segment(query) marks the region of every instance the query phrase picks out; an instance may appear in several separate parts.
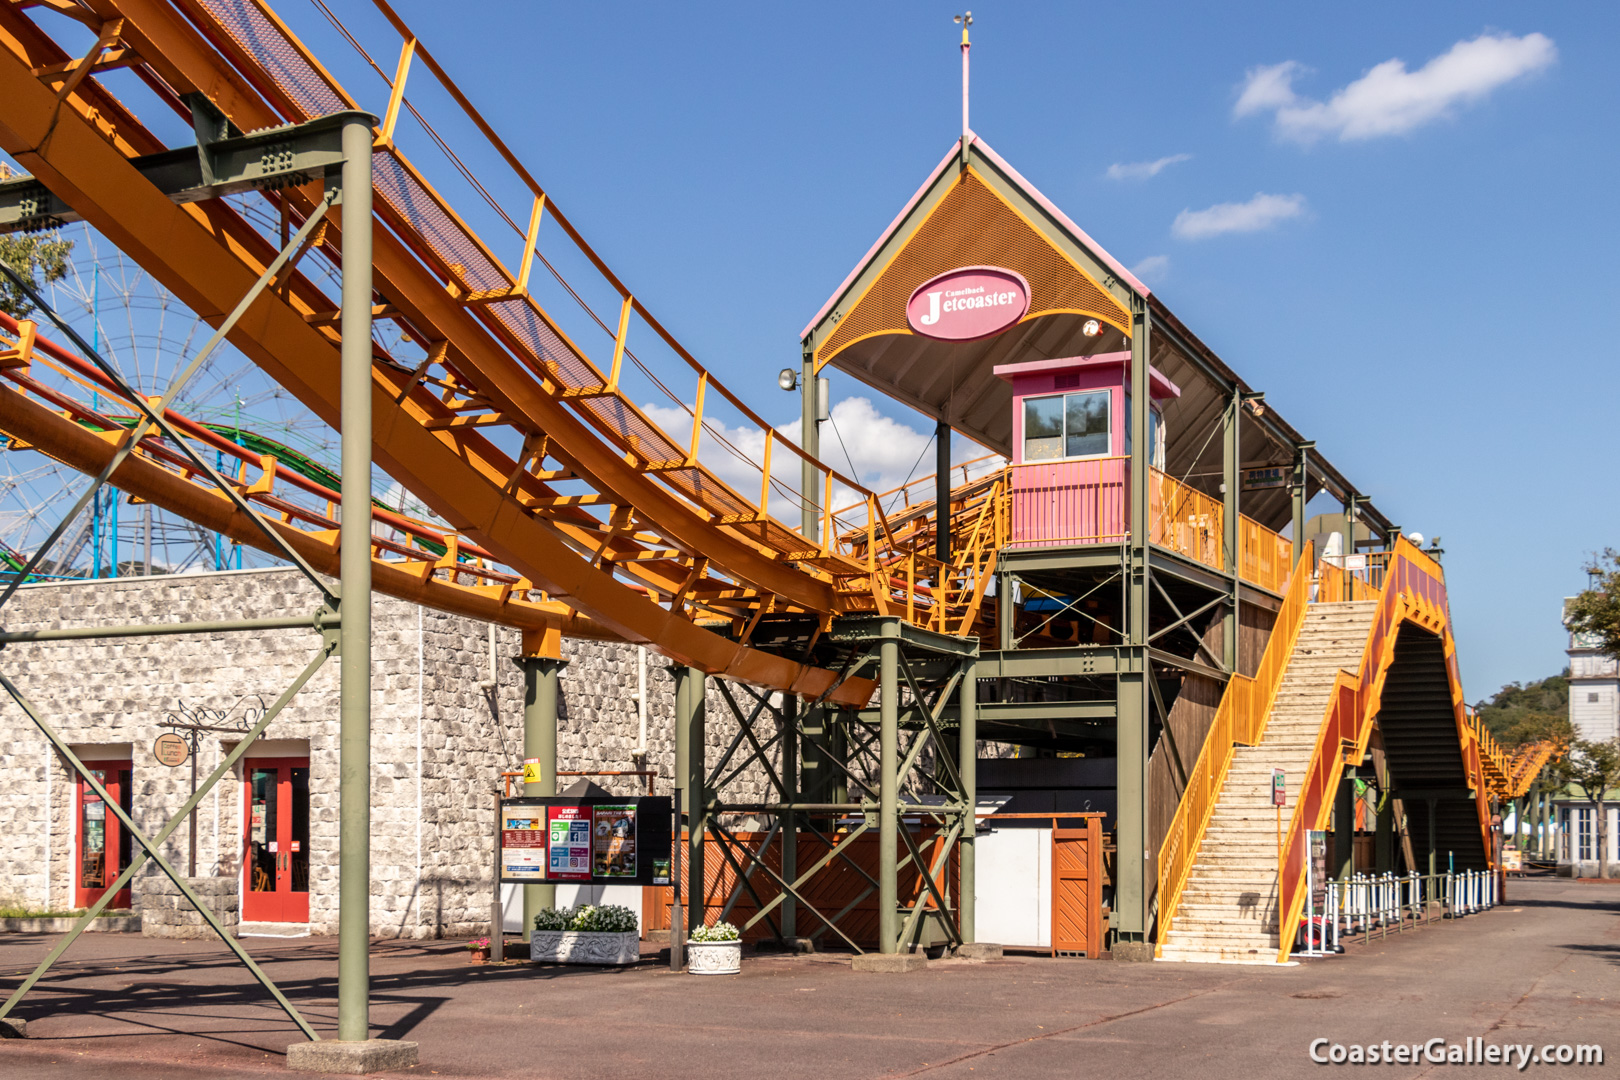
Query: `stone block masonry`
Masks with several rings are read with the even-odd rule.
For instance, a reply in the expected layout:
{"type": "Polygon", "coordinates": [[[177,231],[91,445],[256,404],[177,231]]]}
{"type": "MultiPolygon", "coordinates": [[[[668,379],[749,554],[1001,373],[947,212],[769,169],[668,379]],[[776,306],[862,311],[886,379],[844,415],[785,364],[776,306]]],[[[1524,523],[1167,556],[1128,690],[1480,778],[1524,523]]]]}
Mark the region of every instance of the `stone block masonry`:
{"type": "MultiPolygon", "coordinates": [[[[522,768],[522,680],[519,632],[496,628],[496,664],[491,672],[488,625],[378,596],[373,611],[372,929],[376,935],[427,938],[485,932],[493,886],[493,797],[501,773],[522,768]]],[[[190,794],[190,765],[168,768],[154,758],[151,746],[179,704],[236,710],[273,701],[320,648],[317,634],[300,630],[12,645],[0,652],[0,664],[81,758],[128,760],[133,773],[132,817],[147,835],[155,835],[190,794]]],[[[7,629],[301,616],[315,612],[319,594],[294,570],[254,570],[24,586],[7,606],[7,629]]],[[[76,779],[21,710],[7,698],[0,700],[0,900],[36,907],[80,907],[75,871],[79,823],[76,779]]],[[[260,756],[309,759],[309,920],[313,934],[336,932],[337,902],[339,658],[328,663],[266,731],[260,756]]],[[[636,769],[638,648],[628,644],[565,640],[558,736],[558,769],[591,772],[636,769]]],[[[247,835],[241,766],[198,805],[197,875],[240,882],[247,835]]],[[[672,795],[674,685],[666,660],[648,655],[647,768],[658,769],[657,794],[672,795]]],[[[157,928],[179,925],[154,867],[138,881],[132,902],[157,928]]],[[[710,688],[709,761],[716,762],[736,731],[718,691],[710,688]]],[[[227,736],[206,736],[198,753],[198,780],[214,769],[235,743],[227,736]]],[[[767,798],[765,775],[753,768],[726,789],[733,802],[767,798]]],[[[186,873],[189,827],[182,824],[165,844],[164,856],[186,873]]],[[[607,790],[628,796],[642,790],[634,777],[594,777],[607,790]]]]}
{"type": "MultiPolygon", "coordinates": [[[[215,938],[215,932],[170,879],[150,863],[135,880],[135,906],[140,912],[142,934],[149,937],[189,939],[215,938]]],[[[236,875],[186,878],[186,884],[228,933],[234,933],[240,921],[239,881],[236,875]]]]}

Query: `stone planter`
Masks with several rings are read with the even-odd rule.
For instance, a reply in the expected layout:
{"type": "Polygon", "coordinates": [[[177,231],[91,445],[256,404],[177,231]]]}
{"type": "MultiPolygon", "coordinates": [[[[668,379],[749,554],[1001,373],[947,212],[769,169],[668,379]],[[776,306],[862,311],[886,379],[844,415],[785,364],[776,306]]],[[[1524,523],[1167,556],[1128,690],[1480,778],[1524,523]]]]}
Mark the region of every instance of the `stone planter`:
{"type": "Polygon", "coordinates": [[[637,962],[640,956],[638,932],[609,933],[574,931],[546,931],[536,930],[531,933],[531,960],[537,962],[576,964],[625,965],[637,962]]]}
{"type": "Polygon", "coordinates": [[[741,941],[704,942],[688,940],[686,944],[686,955],[689,973],[696,975],[720,975],[740,973],[741,941]]]}
{"type": "Polygon", "coordinates": [[[490,950],[486,949],[469,950],[469,963],[473,965],[483,965],[488,962],[490,955],[490,950]]]}

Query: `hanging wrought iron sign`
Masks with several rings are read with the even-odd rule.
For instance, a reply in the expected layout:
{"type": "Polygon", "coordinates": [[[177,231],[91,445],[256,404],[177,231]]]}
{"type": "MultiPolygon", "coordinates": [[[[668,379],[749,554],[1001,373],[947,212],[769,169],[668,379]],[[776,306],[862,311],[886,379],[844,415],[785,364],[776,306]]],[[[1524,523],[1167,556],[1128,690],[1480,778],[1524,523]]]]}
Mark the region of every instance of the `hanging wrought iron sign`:
{"type": "Polygon", "coordinates": [[[153,745],[153,754],[159,763],[171,768],[181,765],[191,756],[191,749],[186,739],[173,732],[168,732],[159,736],[153,745]]]}

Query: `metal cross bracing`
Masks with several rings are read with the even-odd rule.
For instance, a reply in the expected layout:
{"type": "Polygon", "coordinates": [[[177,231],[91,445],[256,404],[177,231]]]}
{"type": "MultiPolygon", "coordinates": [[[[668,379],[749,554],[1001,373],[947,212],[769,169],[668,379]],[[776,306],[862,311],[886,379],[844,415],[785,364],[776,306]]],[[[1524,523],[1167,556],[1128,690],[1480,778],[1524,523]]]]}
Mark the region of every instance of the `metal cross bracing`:
{"type": "MultiPolygon", "coordinates": [[[[211,340],[155,399],[143,397],[10,266],[0,263],[0,270],[88,360],[81,369],[135,409],[139,418],[129,425],[101,425],[108,453],[90,485],[0,593],[0,612],[101,488],[152,434],[165,440],[186,471],[204,476],[277,554],[299,568],[322,595],[322,605],[305,624],[323,638],[319,651],[153,840],[147,837],[13,680],[0,670],[0,686],[35,724],[61,758],[111,811],[143,851],[0,1007],[2,1020],[150,857],[311,1042],[320,1036],[211,912],[161,852],[161,846],[210,789],[233,769],[271,722],[333,655],[343,652],[348,662],[342,666],[343,815],[340,866],[345,900],[340,903],[340,1037],[366,1038],[369,841],[369,729],[370,647],[369,515],[355,513],[355,503],[369,501],[369,440],[356,436],[366,428],[365,396],[347,393],[343,411],[350,433],[343,441],[344,466],[364,483],[349,485],[337,497],[350,508],[349,528],[340,528],[340,587],[323,578],[173,424],[167,407],[215,347],[268,288],[316,223],[313,218],[281,248],[230,311],[211,340]]],[[[363,116],[348,118],[341,129],[340,151],[323,169],[321,200],[326,207],[341,205],[344,216],[370,218],[369,157],[364,155],[369,128],[363,116]]],[[[0,648],[14,642],[72,639],[118,639],[159,634],[231,632],[259,633],[298,624],[294,619],[224,621],[0,632],[0,648]]],[[[343,277],[344,320],[351,347],[344,349],[342,379],[350,386],[366,378],[367,350],[353,346],[371,338],[368,301],[371,277],[364,266],[343,277]]],[[[19,327],[15,348],[7,351],[10,373],[28,370],[38,339],[32,324],[19,327]]]]}
{"type": "MultiPolygon", "coordinates": [[[[92,364],[39,331],[35,324],[0,313],[0,426],[18,445],[49,447],[53,456],[92,476],[103,470],[116,452],[114,436],[130,427],[139,410],[131,398],[92,364]],[[36,365],[57,376],[52,386],[34,370],[36,365]],[[82,391],[73,395],[60,388],[64,384],[82,391]]],[[[492,554],[439,525],[373,506],[373,580],[378,591],[430,607],[535,632],[555,628],[577,637],[604,637],[590,620],[556,602],[537,599],[524,578],[495,566],[492,554]]],[[[270,527],[315,569],[334,577],[338,571],[339,490],[309,475],[312,471],[234,440],[215,425],[204,425],[171,408],[163,413],[178,434],[199,449],[221,455],[228,464],[221,472],[245,503],[268,513],[270,527]]],[[[150,435],[136,443],[110,479],[123,490],[239,542],[273,554],[280,550],[222,490],[207,480],[172,441],[150,435]]]]}
{"type": "Polygon", "coordinates": [[[823,647],[843,657],[836,663],[844,679],[869,670],[878,675],[878,705],[869,709],[836,708],[821,700],[775,696],[743,684],[717,680],[718,695],[735,730],[714,762],[703,752],[707,735],[701,675],[677,669],[677,775],[686,815],[684,926],[737,916],[744,932],[786,941],[804,938],[858,951],[892,952],[973,941],[977,649],[973,642],[920,630],[896,618],[840,619],[823,647]],[[728,794],[743,779],[764,784],[764,800],[728,794]],[[764,834],[740,835],[739,821],[770,821],[764,834]],[[718,881],[725,899],[712,910],[710,881],[718,881]],[[716,853],[723,864],[717,877],[709,862],[716,853]]]}
{"type": "MultiPolygon", "coordinates": [[[[768,687],[817,695],[833,685],[832,674],[750,643],[763,623],[810,624],[794,652],[841,611],[901,613],[921,622],[935,617],[933,593],[876,561],[876,538],[892,531],[874,494],[807,457],[698,364],[603,263],[404,23],[379,1],[392,75],[345,26],[336,44],[382,75],[389,96],[374,134],[376,318],[394,321],[414,355],[374,348],[375,453],[382,466],[466,538],[553,600],[581,612],[611,635],[656,647],[673,660],[768,687]],[[776,519],[781,509],[835,503],[852,491],[859,509],[825,516],[820,536],[805,537],[776,519]],[[639,385],[691,423],[680,435],[669,434],[631,395],[639,385]],[[498,163],[475,174],[460,138],[474,131],[478,156],[498,163]],[[451,120],[415,104],[448,93],[451,120]],[[788,484],[793,463],[810,463],[813,483],[788,484]],[[508,263],[494,253],[503,232],[520,256],[508,263]],[[585,267],[585,285],[558,270],[571,259],[585,267]],[[758,455],[739,451],[739,432],[758,436],[758,455]],[[582,344],[593,333],[603,345],[596,361],[582,344]],[[679,373],[690,390],[666,384],[679,373]]],[[[277,209],[283,235],[321,213],[294,148],[316,124],[359,103],[267,4],[195,0],[87,0],[81,5],[0,5],[0,84],[7,88],[0,142],[33,176],[0,188],[0,225],[23,226],[83,217],[125,250],[206,319],[223,308],[223,290],[262,267],[275,241],[208,194],[255,189],[277,209]],[[127,66],[197,133],[201,146],[183,160],[106,90],[93,70],[127,66]],[[70,17],[96,28],[98,45],[76,60],[51,37],[70,17]]],[[[330,356],[337,340],[333,299],[295,266],[256,309],[254,327],[232,341],[328,423],[337,417],[330,356]]],[[[342,261],[342,227],[328,216],[298,256],[342,261]]],[[[871,686],[858,680],[841,683],[836,699],[859,705],[871,686]]]]}

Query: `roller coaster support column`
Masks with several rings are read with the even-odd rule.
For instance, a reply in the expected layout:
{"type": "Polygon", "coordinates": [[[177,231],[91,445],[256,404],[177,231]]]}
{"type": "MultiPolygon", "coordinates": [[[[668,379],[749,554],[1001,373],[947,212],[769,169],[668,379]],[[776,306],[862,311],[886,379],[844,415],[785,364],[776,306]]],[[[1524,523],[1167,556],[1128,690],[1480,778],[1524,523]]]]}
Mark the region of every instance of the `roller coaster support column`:
{"type": "Polygon", "coordinates": [[[976,824],[976,773],[977,745],[976,664],[971,661],[965,665],[959,696],[960,715],[959,726],[958,769],[965,806],[963,827],[959,850],[959,884],[958,909],[959,929],[963,943],[976,942],[976,861],[975,846],[976,824]]]}
{"type": "Polygon", "coordinates": [[[1310,441],[1301,443],[1296,447],[1292,491],[1292,536],[1295,562],[1303,556],[1304,530],[1307,522],[1309,458],[1309,454],[1316,444],[1310,441]]]}
{"type": "MultiPolygon", "coordinates": [[[[935,485],[936,557],[945,567],[949,567],[951,556],[951,522],[950,518],[951,494],[950,468],[952,441],[952,428],[946,420],[941,419],[936,422],[936,466],[935,485]]],[[[942,568],[939,587],[943,588],[945,572],[942,568]]]]}
{"type": "Polygon", "coordinates": [[[340,830],[338,1039],[350,1043],[369,1039],[369,1005],[371,593],[372,353],[372,128],[368,118],[356,118],[342,128],[341,205],[342,244],[340,410],[342,476],[340,538],[341,625],[340,638],[340,830]]]}
{"type": "Polygon", "coordinates": [[[1149,661],[1149,504],[1148,493],[1150,457],[1150,317],[1144,297],[1132,296],[1130,425],[1133,433],[1129,466],[1130,531],[1127,552],[1127,598],[1126,627],[1130,669],[1116,675],[1117,798],[1116,857],[1117,877],[1112,923],[1114,942],[1112,952],[1117,960],[1152,960],[1153,950],[1148,938],[1147,776],[1151,665],[1149,661]]]}
{"type": "Polygon", "coordinates": [[[1230,597],[1223,618],[1223,661],[1228,671],[1237,672],[1239,665],[1239,592],[1241,548],[1240,524],[1241,504],[1241,413],[1244,399],[1241,389],[1233,386],[1223,425],[1223,542],[1230,597]]]}
{"type": "Polygon", "coordinates": [[[807,457],[801,460],[801,481],[800,490],[802,533],[813,544],[818,543],[821,533],[818,509],[821,486],[821,475],[814,462],[819,459],[819,388],[813,354],[807,350],[803,353],[800,383],[801,397],[801,446],[807,457]]]}
{"type": "Polygon", "coordinates": [[[1354,872],[1353,864],[1355,819],[1354,793],[1355,789],[1352,771],[1341,770],[1341,776],[1336,790],[1333,814],[1334,862],[1339,879],[1349,878],[1354,872]]]}
{"type": "MultiPolygon", "coordinates": [[[[789,803],[798,803],[804,798],[800,782],[798,714],[801,704],[796,695],[784,694],[779,722],[782,730],[781,749],[781,783],[789,803]]],[[[781,877],[790,882],[797,879],[797,844],[798,816],[796,811],[788,810],[781,815],[781,877]]],[[[780,907],[780,935],[785,943],[797,937],[796,921],[797,903],[793,896],[785,894],[780,907]]]]}
{"type": "MultiPolygon", "coordinates": [[[[525,775],[529,774],[528,762],[535,761],[538,767],[538,781],[524,783],[524,797],[546,797],[556,795],[556,766],[557,732],[560,675],[567,662],[557,657],[561,637],[553,630],[532,636],[544,639],[533,643],[525,634],[524,654],[517,662],[524,672],[524,745],[525,775]]],[[[535,916],[542,910],[555,907],[555,883],[523,885],[523,940],[529,942],[535,916]]]]}
{"type": "Polygon", "coordinates": [[[879,953],[894,953],[898,951],[900,929],[897,846],[899,842],[898,795],[899,741],[898,728],[900,642],[890,635],[896,631],[891,622],[884,625],[885,636],[880,645],[880,744],[878,909],[879,913],[879,953]]]}
{"type": "Polygon", "coordinates": [[[687,833],[686,867],[687,907],[684,927],[672,927],[672,945],[674,930],[683,930],[688,936],[691,930],[706,923],[704,861],[704,846],[709,793],[706,789],[706,716],[705,712],[706,676],[700,669],[678,666],[672,669],[676,682],[676,780],[681,786],[687,833]]]}

